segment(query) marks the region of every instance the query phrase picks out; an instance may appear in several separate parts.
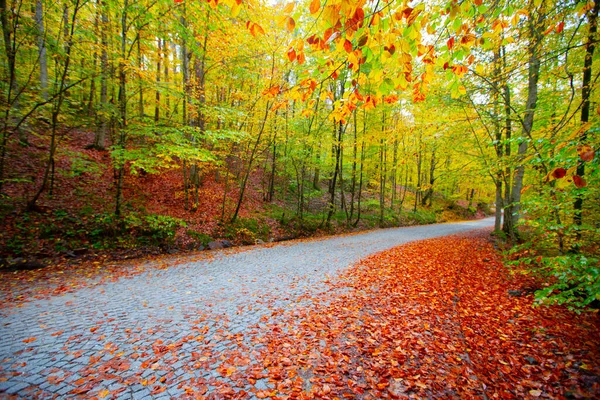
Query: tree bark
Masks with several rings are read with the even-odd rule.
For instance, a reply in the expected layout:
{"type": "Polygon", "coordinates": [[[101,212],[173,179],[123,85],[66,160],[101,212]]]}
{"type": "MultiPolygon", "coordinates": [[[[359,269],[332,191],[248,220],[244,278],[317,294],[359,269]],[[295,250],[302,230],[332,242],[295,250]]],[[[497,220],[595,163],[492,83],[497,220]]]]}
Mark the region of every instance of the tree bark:
{"type": "Polygon", "coordinates": [[[523,162],[528,149],[528,145],[533,127],[535,112],[538,96],[538,85],[540,66],[539,52],[543,37],[542,33],[545,17],[545,11],[541,8],[537,14],[537,18],[531,13],[532,18],[529,22],[530,43],[528,47],[529,58],[528,63],[528,87],[525,114],[523,120],[519,146],[518,147],[518,158],[519,164],[515,170],[515,175],[513,183],[511,203],[509,206],[509,215],[505,215],[506,220],[510,223],[508,229],[508,233],[512,239],[518,239],[518,234],[516,227],[520,218],[521,208],[521,193],[523,186],[523,182],[525,171],[525,166],[523,162]]]}
{"type": "Polygon", "coordinates": [[[44,23],[43,18],[44,11],[43,10],[43,4],[42,0],[36,0],[36,4],[35,19],[38,31],[38,36],[37,40],[40,71],[40,87],[43,99],[48,101],[48,80],[47,57],[44,23]]]}
{"type": "MultiPolygon", "coordinates": [[[[600,1],[596,0],[593,8],[588,15],[588,21],[589,29],[584,62],[582,85],[582,102],[580,122],[585,125],[589,120],[590,108],[590,96],[592,88],[592,65],[595,48],[595,44],[597,29],[597,19],[600,7],[600,1]]],[[[576,226],[580,228],[582,224],[583,195],[578,192],[574,205],[574,222],[576,226]]],[[[585,176],[585,160],[579,160],[577,167],[577,175],[581,177],[585,176]]],[[[580,145],[584,145],[588,140],[587,130],[581,134],[579,141],[580,145]]],[[[577,232],[577,238],[581,238],[581,233],[579,229],[577,232]]]]}

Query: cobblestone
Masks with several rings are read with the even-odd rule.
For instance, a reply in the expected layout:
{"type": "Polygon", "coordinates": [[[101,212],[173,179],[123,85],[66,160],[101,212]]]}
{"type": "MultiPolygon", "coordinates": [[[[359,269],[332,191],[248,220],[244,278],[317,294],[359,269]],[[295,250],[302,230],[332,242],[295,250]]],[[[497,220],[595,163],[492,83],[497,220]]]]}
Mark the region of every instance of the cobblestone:
{"type": "MultiPolygon", "coordinates": [[[[111,382],[110,391],[125,387],[125,391],[117,394],[118,398],[157,399],[183,395],[184,391],[177,387],[184,379],[211,388],[206,379],[221,378],[224,374],[216,369],[223,362],[218,356],[240,345],[250,354],[252,347],[243,337],[247,332],[267,326],[273,307],[288,308],[296,306],[301,295],[324,288],[324,280],[366,256],[411,241],[446,235],[491,226],[492,219],[471,222],[379,230],[359,234],[255,247],[236,252],[216,251],[213,258],[202,262],[189,262],[159,270],[151,269],[143,274],[89,288],[85,287],[67,295],[32,301],[21,306],[2,310],[0,329],[0,398],[10,394],[30,398],[32,393],[63,397],[75,388],[81,387],[81,378],[96,385],[90,396],[111,382]],[[167,391],[153,395],[152,391],[162,378],[167,391]],[[33,337],[37,339],[28,343],[23,341],[33,337]]],[[[254,390],[266,390],[269,386],[267,381],[257,380],[254,390]]]]}

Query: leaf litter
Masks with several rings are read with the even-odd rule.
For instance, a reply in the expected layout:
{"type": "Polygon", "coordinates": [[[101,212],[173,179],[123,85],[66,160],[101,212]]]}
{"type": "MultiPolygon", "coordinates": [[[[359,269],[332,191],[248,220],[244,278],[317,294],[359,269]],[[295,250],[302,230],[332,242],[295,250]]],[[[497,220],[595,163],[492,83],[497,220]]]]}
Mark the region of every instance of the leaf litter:
{"type": "MultiPolygon", "coordinates": [[[[185,398],[214,399],[275,398],[279,399],[412,398],[600,398],[600,340],[597,334],[599,326],[598,313],[575,314],[561,307],[533,307],[532,295],[512,296],[511,292],[531,284],[522,276],[509,274],[485,231],[415,242],[373,255],[350,267],[338,276],[329,278],[323,290],[312,290],[278,307],[279,294],[275,291],[252,301],[246,308],[263,308],[265,313],[260,322],[241,332],[230,332],[228,318],[205,309],[187,309],[185,317],[194,326],[174,341],[162,340],[160,323],[150,328],[120,326],[118,322],[108,319],[92,327],[86,337],[71,336],[63,349],[77,358],[82,355],[69,349],[81,341],[92,340],[104,346],[79,373],[72,395],[112,398],[122,394],[130,385],[142,385],[155,396],[175,386],[185,398]],[[118,342],[99,334],[104,326],[109,331],[120,332],[126,343],[136,343],[132,351],[121,351],[118,342]],[[103,384],[108,381],[116,382],[121,387],[109,391],[103,384]],[[208,330],[208,321],[219,322],[208,330]]],[[[47,379],[56,383],[71,380],[70,373],[55,368],[47,379]]]]}

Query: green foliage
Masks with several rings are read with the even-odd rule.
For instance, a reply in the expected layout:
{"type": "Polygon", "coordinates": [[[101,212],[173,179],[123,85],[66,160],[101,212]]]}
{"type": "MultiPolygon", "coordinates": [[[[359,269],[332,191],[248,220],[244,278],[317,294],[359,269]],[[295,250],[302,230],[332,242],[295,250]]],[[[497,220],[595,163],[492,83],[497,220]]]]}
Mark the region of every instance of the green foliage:
{"type": "Polygon", "coordinates": [[[128,213],[123,219],[124,228],[135,233],[141,243],[153,244],[163,246],[168,246],[173,244],[174,238],[177,231],[180,227],[185,227],[186,223],[181,219],[169,216],[153,214],[143,215],[136,213],[128,213]]]}
{"type": "Polygon", "coordinates": [[[437,222],[436,214],[434,211],[425,209],[418,209],[415,211],[403,211],[400,215],[400,219],[403,225],[417,225],[432,224],[437,222]]]}
{"type": "Polygon", "coordinates": [[[600,259],[581,255],[566,255],[555,257],[541,257],[535,260],[521,260],[522,262],[531,261],[532,265],[539,265],[533,270],[547,277],[553,277],[556,282],[534,294],[537,302],[545,304],[564,304],[573,309],[584,307],[595,301],[600,301],[600,259]]]}
{"type": "Polygon", "coordinates": [[[265,241],[267,240],[270,233],[270,227],[263,221],[253,218],[238,218],[235,222],[227,224],[225,227],[225,237],[236,240],[244,244],[254,244],[259,239],[265,241]]]}
{"type": "Polygon", "coordinates": [[[204,233],[192,230],[187,230],[186,233],[189,237],[193,238],[198,244],[204,246],[205,248],[208,244],[208,243],[214,240],[211,236],[204,233]]]}

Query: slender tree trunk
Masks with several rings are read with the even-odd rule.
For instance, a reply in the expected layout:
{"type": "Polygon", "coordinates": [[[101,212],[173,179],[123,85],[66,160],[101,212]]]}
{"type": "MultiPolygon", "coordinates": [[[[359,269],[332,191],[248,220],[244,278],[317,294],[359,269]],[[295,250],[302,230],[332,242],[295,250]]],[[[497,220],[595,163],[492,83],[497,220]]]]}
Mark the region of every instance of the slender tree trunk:
{"type": "Polygon", "coordinates": [[[349,225],[354,216],[354,206],[356,194],[357,168],[358,145],[357,134],[358,129],[357,124],[357,108],[353,112],[354,126],[353,147],[353,151],[351,181],[351,189],[350,210],[349,214],[347,218],[347,224],[349,225]]]}
{"type": "Polygon", "coordinates": [[[381,134],[379,150],[379,226],[383,228],[384,222],[385,200],[385,188],[386,182],[385,163],[385,144],[384,137],[386,130],[386,115],[385,108],[382,112],[381,130],[381,134]]]}
{"type": "Polygon", "coordinates": [[[48,80],[47,57],[45,33],[43,17],[44,13],[42,0],[36,0],[36,4],[35,19],[38,31],[38,36],[37,40],[38,48],[40,72],[40,87],[43,99],[48,101],[48,80]]]}
{"type": "MultiPolygon", "coordinates": [[[[512,186],[512,169],[508,162],[503,175],[504,195],[502,204],[504,213],[503,214],[503,231],[508,235],[512,229],[512,220],[510,216],[512,212],[511,204],[512,200],[512,194],[511,190],[512,186]]],[[[503,87],[503,96],[505,116],[505,128],[504,137],[505,139],[504,152],[503,156],[508,160],[512,154],[511,143],[512,134],[511,95],[510,88],[506,79],[504,76],[503,87]]],[[[501,50],[503,73],[504,75],[507,71],[506,50],[502,45],[501,50]]]]}
{"type": "Polygon", "coordinates": [[[100,9],[101,15],[100,19],[101,23],[100,31],[101,45],[100,66],[101,70],[100,77],[100,112],[98,115],[98,125],[95,133],[94,142],[91,147],[100,150],[104,150],[106,145],[106,138],[108,131],[110,117],[108,119],[106,115],[107,114],[109,105],[108,98],[108,76],[109,72],[108,53],[108,42],[106,30],[108,29],[108,21],[107,8],[102,0],[98,0],[97,5],[100,9]]]}
{"type": "Polygon", "coordinates": [[[140,29],[142,29],[138,27],[136,45],[137,43],[137,57],[138,79],[138,114],[140,121],[144,119],[144,84],[142,76],[142,60],[141,43],[142,39],[140,29]]]}
{"type": "Polygon", "coordinates": [[[357,218],[352,226],[356,227],[360,221],[361,217],[361,210],[362,212],[361,206],[363,182],[363,176],[365,156],[365,147],[364,136],[361,142],[361,160],[359,176],[359,181],[357,199],[357,218]]]}
{"type": "Polygon", "coordinates": [[[261,127],[251,150],[247,168],[240,185],[240,191],[235,211],[230,221],[231,223],[235,222],[238,217],[241,206],[243,202],[245,192],[247,185],[248,180],[252,170],[253,162],[255,158],[260,141],[265,128],[271,106],[271,102],[267,102],[265,109],[265,111],[261,125],[261,127]]]}
{"type": "Polygon", "coordinates": [[[37,206],[37,202],[44,191],[47,187],[51,172],[53,181],[55,159],[54,159],[57,146],[57,134],[59,119],[63,102],[67,93],[66,88],[71,59],[71,52],[73,43],[73,39],[77,16],[79,9],[79,0],[75,0],[74,8],[70,24],[67,23],[67,34],[65,38],[65,49],[64,62],[57,88],[57,97],[52,109],[51,124],[52,128],[50,145],[48,157],[41,184],[31,200],[27,204],[28,210],[35,210],[37,206]]]}
{"type": "Polygon", "coordinates": [[[325,224],[329,227],[332,216],[335,210],[335,189],[337,185],[337,181],[340,170],[341,144],[342,146],[341,141],[343,133],[343,124],[340,120],[339,123],[334,125],[334,132],[337,131],[337,135],[334,135],[334,138],[337,143],[334,146],[334,172],[330,186],[330,196],[328,208],[328,212],[325,224]]]}
{"type": "Polygon", "coordinates": [[[538,83],[540,67],[539,51],[543,38],[541,32],[543,32],[543,24],[545,17],[545,10],[540,10],[536,19],[532,14],[532,19],[529,23],[530,39],[528,69],[528,88],[525,114],[523,120],[520,142],[518,149],[518,155],[519,165],[516,167],[512,190],[512,203],[509,207],[510,211],[509,215],[504,217],[510,220],[509,235],[515,240],[518,236],[516,226],[520,217],[521,203],[521,193],[523,186],[523,182],[525,171],[525,166],[523,163],[528,147],[528,142],[530,138],[533,127],[535,111],[538,95],[538,83]]]}
{"type": "MultiPolygon", "coordinates": [[[[126,134],[126,130],[128,122],[127,113],[127,84],[126,67],[125,63],[127,55],[126,48],[127,44],[128,22],[128,14],[129,0],[124,0],[124,4],[122,12],[121,27],[120,60],[118,70],[119,82],[118,101],[120,121],[118,140],[116,144],[121,153],[125,150],[126,134]]],[[[114,175],[115,181],[115,217],[120,218],[121,214],[122,190],[125,164],[120,154],[115,161],[115,171],[114,175]]]]}
{"type": "Polygon", "coordinates": [[[163,42],[159,37],[157,40],[157,57],[156,68],[157,66],[156,73],[156,83],[157,87],[155,93],[155,103],[154,120],[156,124],[159,121],[160,117],[160,86],[162,70],[161,62],[163,42]]]}
{"type": "MultiPolygon", "coordinates": [[[[590,96],[592,89],[592,65],[595,48],[595,44],[597,29],[597,19],[600,7],[600,1],[596,0],[594,6],[588,16],[589,29],[584,62],[582,85],[582,103],[580,120],[582,124],[588,123],[590,111],[590,96]]],[[[582,217],[583,197],[582,193],[578,193],[574,205],[574,223],[580,228],[582,224],[582,217]]],[[[585,176],[585,161],[580,159],[577,168],[577,175],[581,177],[585,176]]],[[[579,139],[580,146],[586,144],[588,137],[587,131],[584,131],[579,139]]],[[[577,238],[581,238],[581,231],[577,230],[577,238]]]]}

